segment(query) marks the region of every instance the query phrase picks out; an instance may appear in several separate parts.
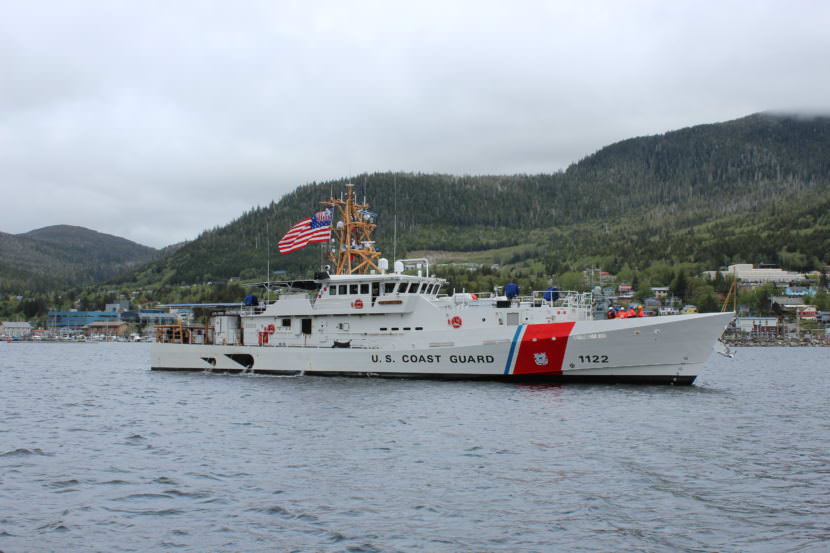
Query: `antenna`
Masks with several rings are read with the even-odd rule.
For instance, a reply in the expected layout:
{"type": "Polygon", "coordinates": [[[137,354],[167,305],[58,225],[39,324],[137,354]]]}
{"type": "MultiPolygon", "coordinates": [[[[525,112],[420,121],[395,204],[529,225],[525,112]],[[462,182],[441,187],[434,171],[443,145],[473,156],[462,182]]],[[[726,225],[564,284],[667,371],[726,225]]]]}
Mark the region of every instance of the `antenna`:
{"type": "Polygon", "coordinates": [[[267,285],[266,300],[266,304],[270,299],[270,294],[271,290],[270,285],[270,278],[271,274],[270,265],[270,257],[271,247],[269,238],[270,236],[270,220],[266,220],[266,237],[265,241],[267,254],[267,270],[268,274],[266,279],[267,285]]]}
{"type": "Polygon", "coordinates": [[[396,174],[393,175],[394,203],[394,211],[393,234],[393,261],[397,260],[396,254],[397,234],[397,185],[396,174]]]}

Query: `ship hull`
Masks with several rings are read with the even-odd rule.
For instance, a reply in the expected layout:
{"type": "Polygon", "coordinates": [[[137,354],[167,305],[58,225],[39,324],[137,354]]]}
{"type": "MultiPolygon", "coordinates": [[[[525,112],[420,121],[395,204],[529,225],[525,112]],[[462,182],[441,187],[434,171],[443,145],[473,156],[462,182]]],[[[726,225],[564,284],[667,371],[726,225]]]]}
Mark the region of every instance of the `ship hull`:
{"type": "Polygon", "coordinates": [[[732,315],[719,313],[633,319],[566,322],[471,330],[452,329],[399,336],[375,348],[348,348],[212,345],[157,343],[151,345],[151,369],[156,370],[285,375],[370,376],[405,378],[482,379],[535,382],[600,381],[643,383],[691,384],[699,374],[732,315]]]}

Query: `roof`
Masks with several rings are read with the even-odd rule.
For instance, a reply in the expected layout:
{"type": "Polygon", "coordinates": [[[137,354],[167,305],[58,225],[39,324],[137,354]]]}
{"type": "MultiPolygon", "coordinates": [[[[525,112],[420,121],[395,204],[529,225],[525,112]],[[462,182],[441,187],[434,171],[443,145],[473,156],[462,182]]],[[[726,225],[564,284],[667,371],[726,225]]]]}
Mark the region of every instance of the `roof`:
{"type": "Polygon", "coordinates": [[[793,297],[789,296],[773,296],[770,298],[773,303],[784,306],[791,305],[803,305],[804,301],[803,297],[797,296],[793,297]]]}
{"type": "Polygon", "coordinates": [[[7,328],[21,328],[30,329],[32,325],[28,322],[8,321],[0,322],[0,326],[7,328]]]}
{"type": "Polygon", "coordinates": [[[96,321],[85,325],[87,327],[119,327],[128,323],[117,321],[96,321]]]}

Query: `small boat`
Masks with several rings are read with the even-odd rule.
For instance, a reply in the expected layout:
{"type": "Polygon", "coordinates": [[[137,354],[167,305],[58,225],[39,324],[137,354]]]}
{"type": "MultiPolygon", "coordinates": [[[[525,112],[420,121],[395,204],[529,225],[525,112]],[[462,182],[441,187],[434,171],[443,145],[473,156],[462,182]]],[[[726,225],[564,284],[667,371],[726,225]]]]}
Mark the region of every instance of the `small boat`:
{"type": "Polygon", "coordinates": [[[368,376],[526,381],[603,381],[641,383],[693,384],[734,313],[710,313],[619,319],[594,319],[595,299],[590,292],[544,290],[521,296],[515,288],[503,294],[442,293],[447,281],[432,274],[427,259],[396,260],[391,268],[371,240],[375,225],[368,204],[356,202],[351,185],[344,198],[323,201],[328,209],[316,215],[318,223],[328,218],[331,265],[310,279],[265,284],[277,299],[263,302],[249,296],[243,304],[216,304],[207,324],[200,326],[169,325],[157,327],[156,341],[150,345],[152,370],[201,371],[287,375],[368,376]],[[340,220],[333,224],[335,210],[340,220]]]}

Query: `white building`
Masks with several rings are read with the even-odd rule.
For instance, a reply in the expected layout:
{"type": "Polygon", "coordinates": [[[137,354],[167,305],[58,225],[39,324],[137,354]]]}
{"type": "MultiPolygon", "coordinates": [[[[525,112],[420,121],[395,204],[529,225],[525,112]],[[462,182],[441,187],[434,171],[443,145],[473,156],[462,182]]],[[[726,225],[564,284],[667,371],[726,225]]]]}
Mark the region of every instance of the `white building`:
{"type": "Polygon", "coordinates": [[[764,266],[756,267],[751,264],[736,264],[728,266],[726,271],[705,271],[703,274],[704,278],[711,280],[715,278],[718,272],[727,280],[736,277],[738,281],[753,284],[762,284],[770,282],[780,285],[786,285],[796,281],[806,280],[806,276],[802,273],[797,273],[784,270],[778,267],[768,266],[764,266]]]}
{"type": "Polygon", "coordinates": [[[0,337],[8,338],[21,337],[30,335],[33,330],[29,322],[19,322],[5,321],[0,323],[0,337]]]}
{"type": "Polygon", "coordinates": [[[759,317],[740,317],[736,318],[735,323],[736,329],[743,333],[758,335],[772,335],[780,333],[780,327],[778,317],[759,317]]]}

